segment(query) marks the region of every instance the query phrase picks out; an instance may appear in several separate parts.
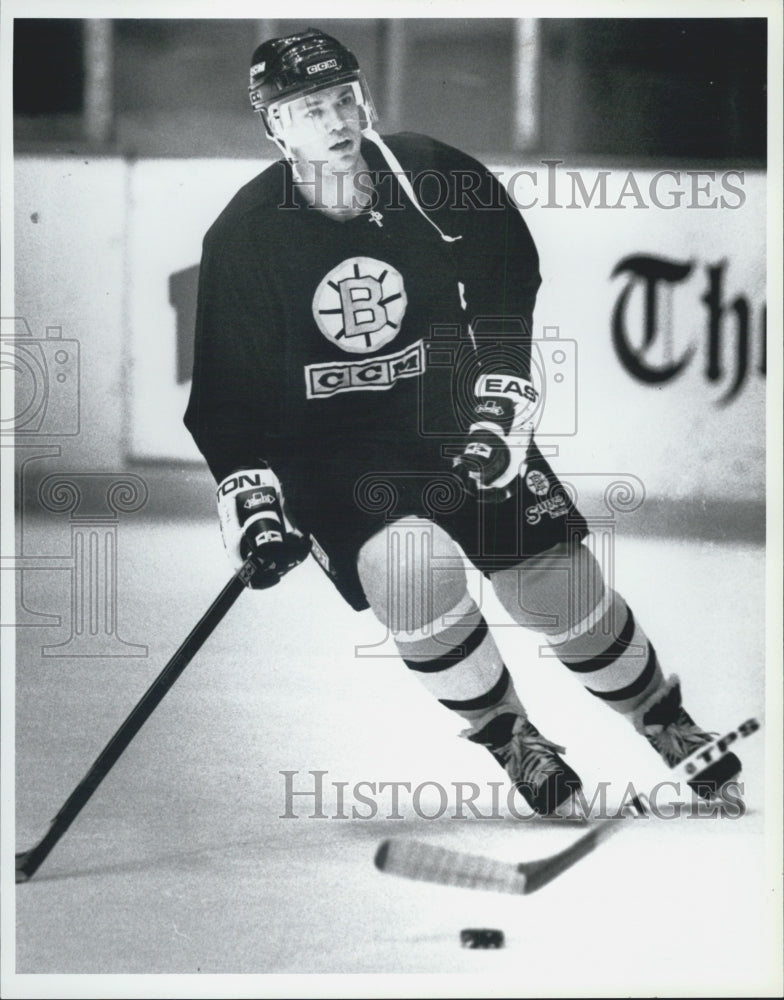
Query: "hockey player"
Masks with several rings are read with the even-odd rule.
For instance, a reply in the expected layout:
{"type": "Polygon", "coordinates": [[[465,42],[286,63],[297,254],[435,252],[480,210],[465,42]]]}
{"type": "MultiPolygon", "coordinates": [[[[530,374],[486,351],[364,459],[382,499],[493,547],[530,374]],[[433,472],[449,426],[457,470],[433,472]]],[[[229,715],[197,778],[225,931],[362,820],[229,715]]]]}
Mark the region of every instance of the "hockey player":
{"type": "MultiPolygon", "coordinates": [[[[532,439],[540,393],[531,375],[532,312],[540,280],[536,250],[526,224],[495,177],[475,159],[430,138],[409,133],[380,137],[370,93],[354,55],[336,40],[315,29],[262,43],[252,55],[250,103],[284,156],[241,189],[206,234],[201,261],[193,384],[185,421],[215,477],[223,541],[235,569],[251,553],[259,566],[252,585],[272,586],[311,551],[344,598],[358,611],[369,607],[394,636],[402,660],[444,706],[465,719],[467,739],[488,748],[534,811],[544,815],[568,808],[581,780],[563,758],[564,748],[543,736],[528,716],[481,610],[468,593],[462,553],[484,572],[511,618],[539,633],[592,694],[626,716],[671,767],[712,739],[685,713],[677,677],[666,679],[645,631],[619,593],[607,586],[586,542],[589,528],[532,439]]],[[[694,779],[702,794],[714,794],[741,769],[736,755],[726,754],[694,779]]]]}

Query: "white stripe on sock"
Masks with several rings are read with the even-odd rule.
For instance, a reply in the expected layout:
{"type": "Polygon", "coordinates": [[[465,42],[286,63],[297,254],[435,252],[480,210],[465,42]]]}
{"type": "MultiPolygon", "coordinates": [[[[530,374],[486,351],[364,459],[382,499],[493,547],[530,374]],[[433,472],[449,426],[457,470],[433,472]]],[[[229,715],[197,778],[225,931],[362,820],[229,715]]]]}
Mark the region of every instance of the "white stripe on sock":
{"type": "Polygon", "coordinates": [[[613,592],[609,587],[605,587],[602,597],[595,607],[580,621],[563,632],[545,636],[550,646],[558,646],[587,632],[594,628],[607,613],[613,600],[613,592]]]}

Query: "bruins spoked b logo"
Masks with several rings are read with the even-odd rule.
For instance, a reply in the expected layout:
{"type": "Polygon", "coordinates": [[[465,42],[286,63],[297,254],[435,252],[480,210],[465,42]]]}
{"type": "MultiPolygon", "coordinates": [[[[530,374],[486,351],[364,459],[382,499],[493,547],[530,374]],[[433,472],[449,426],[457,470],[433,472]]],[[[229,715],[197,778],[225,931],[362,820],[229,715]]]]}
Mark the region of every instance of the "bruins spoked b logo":
{"type": "Polygon", "coordinates": [[[313,316],[321,333],[338,347],[350,353],[368,353],[386,345],[398,334],[407,304],[407,298],[401,274],[393,266],[369,257],[353,257],[344,261],[331,270],[321,281],[315,292],[312,305],[313,316]]]}

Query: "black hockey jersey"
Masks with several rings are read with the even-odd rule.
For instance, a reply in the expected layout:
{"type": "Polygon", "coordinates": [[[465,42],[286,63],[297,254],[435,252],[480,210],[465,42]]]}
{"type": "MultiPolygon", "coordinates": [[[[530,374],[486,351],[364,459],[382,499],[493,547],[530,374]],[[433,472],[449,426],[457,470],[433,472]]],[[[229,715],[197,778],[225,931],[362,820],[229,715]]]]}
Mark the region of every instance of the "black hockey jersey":
{"type": "Polygon", "coordinates": [[[193,381],[185,422],[218,482],[235,469],[265,459],[277,473],[294,512],[319,505],[336,506],[351,498],[352,484],[367,471],[438,473],[450,468],[443,448],[458,441],[472,420],[472,391],[482,353],[486,371],[505,370],[527,375],[533,306],[540,281],[536,251],[526,224],[495,177],[475,159],[428,137],[402,133],[377,141],[363,137],[362,148],[374,194],[372,209],[348,221],[338,221],[309,206],[294,184],[289,164],[277,161],[238,192],[205,236],[200,274],[193,381]]]}

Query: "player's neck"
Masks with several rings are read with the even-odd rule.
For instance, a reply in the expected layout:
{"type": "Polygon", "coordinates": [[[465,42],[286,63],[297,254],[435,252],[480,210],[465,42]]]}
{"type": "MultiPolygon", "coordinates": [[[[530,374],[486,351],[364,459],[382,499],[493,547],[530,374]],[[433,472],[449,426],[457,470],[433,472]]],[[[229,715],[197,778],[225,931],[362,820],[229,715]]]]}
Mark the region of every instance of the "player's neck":
{"type": "Polygon", "coordinates": [[[371,204],[372,198],[365,180],[361,186],[357,182],[358,175],[368,176],[368,166],[361,154],[352,170],[332,170],[327,164],[306,162],[297,164],[295,179],[298,191],[307,203],[329,217],[343,222],[356,217],[367,211],[371,204]]]}

